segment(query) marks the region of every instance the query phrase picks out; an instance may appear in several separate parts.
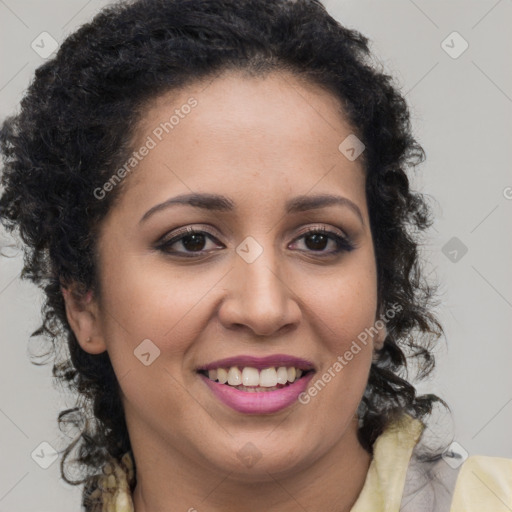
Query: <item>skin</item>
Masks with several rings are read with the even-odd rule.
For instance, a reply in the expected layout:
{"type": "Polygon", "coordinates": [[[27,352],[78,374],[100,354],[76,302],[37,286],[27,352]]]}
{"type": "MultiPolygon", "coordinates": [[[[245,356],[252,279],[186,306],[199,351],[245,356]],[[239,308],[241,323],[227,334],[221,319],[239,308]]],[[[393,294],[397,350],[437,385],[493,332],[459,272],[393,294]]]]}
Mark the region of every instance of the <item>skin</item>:
{"type": "Polygon", "coordinates": [[[193,96],[199,104],[157,145],[125,180],[120,199],[102,223],[99,238],[101,297],[91,294],[80,304],[66,296],[67,317],[83,349],[93,354],[108,350],[120,387],[139,480],[133,497],[136,512],[185,511],[195,507],[199,512],[240,510],[240,502],[246,512],[312,510],[349,511],[363,487],[371,458],[358,442],[356,411],[367,383],[373,351],[381,347],[386,332],[380,331],[306,406],[298,403],[279,412],[263,415],[241,414],[217,401],[195,370],[201,364],[236,355],[288,354],[313,361],[320,376],[347,350],[358,335],[377,321],[377,272],[365,193],[365,176],[361,159],[350,162],[337,147],[352,132],[333,94],[286,74],[274,72],[262,79],[229,72],[209,83],[196,84],[158,97],[146,108],[133,148],[140,148],[157,127],[193,96]],[[214,212],[182,205],[162,209],[141,223],[140,218],[152,207],[172,197],[192,192],[216,193],[229,197],[237,206],[232,212],[214,212]],[[309,196],[324,193],[342,195],[359,207],[362,220],[349,208],[337,205],[285,216],[284,202],[303,193],[309,196]],[[186,226],[209,227],[214,237],[184,246],[182,239],[164,251],[154,248],[161,237],[186,226]],[[349,237],[355,249],[332,254],[337,246],[332,238],[321,244],[304,235],[305,229],[319,227],[349,237]],[[254,238],[264,251],[253,263],[247,263],[235,250],[248,235],[254,238]],[[133,353],[143,339],[149,339],[160,349],[160,355],[147,367],[133,353]],[[255,446],[261,458],[250,468],[236,456],[249,441],[255,446]],[[181,253],[204,251],[194,258],[181,258],[169,250],[181,253]]]}

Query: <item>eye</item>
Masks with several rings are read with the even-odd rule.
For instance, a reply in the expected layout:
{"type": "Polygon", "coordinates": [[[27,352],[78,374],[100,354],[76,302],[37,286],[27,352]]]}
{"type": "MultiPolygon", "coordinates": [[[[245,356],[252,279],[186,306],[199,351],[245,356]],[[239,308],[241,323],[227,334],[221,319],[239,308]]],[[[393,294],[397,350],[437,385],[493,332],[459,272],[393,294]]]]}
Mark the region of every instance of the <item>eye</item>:
{"type": "MultiPolygon", "coordinates": [[[[216,237],[205,228],[200,229],[189,227],[179,230],[169,238],[165,237],[157,244],[156,248],[161,251],[167,254],[176,255],[180,257],[192,258],[200,256],[212,250],[207,247],[208,240],[218,243],[217,247],[221,249],[226,247],[219,242],[216,237]]],[[[298,249],[302,252],[310,252],[317,253],[321,256],[328,256],[344,252],[351,252],[355,247],[347,237],[322,227],[315,227],[308,229],[291,244],[297,244],[298,240],[304,239],[305,249],[298,249]],[[326,245],[327,247],[330,241],[333,247],[331,251],[325,251],[326,245]]]]}
{"type": "Polygon", "coordinates": [[[299,237],[295,241],[304,239],[304,244],[306,247],[305,252],[309,252],[320,253],[321,256],[327,256],[340,253],[341,252],[349,252],[356,248],[351,241],[345,236],[339,234],[324,227],[315,227],[309,229],[299,237]],[[334,248],[332,251],[325,251],[326,245],[327,247],[330,241],[334,248]]]}
{"type": "Polygon", "coordinates": [[[205,249],[206,241],[210,240],[217,241],[213,234],[205,229],[196,229],[188,226],[187,228],[180,230],[169,239],[165,239],[157,245],[157,249],[165,253],[174,254],[185,257],[198,257],[192,253],[195,253],[200,256],[209,249],[205,249]],[[186,249],[184,251],[176,250],[171,247],[176,246],[186,249]]]}

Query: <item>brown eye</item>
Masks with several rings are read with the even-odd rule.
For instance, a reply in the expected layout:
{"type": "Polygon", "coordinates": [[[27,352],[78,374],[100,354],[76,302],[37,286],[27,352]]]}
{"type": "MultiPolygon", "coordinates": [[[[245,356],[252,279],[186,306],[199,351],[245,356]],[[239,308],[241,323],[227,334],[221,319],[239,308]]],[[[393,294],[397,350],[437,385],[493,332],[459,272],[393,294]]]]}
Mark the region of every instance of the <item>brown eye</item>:
{"type": "Polygon", "coordinates": [[[347,238],[325,228],[315,228],[303,233],[297,240],[305,239],[304,245],[306,246],[305,252],[311,251],[320,253],[320,255],[331,255],[339,253],[343,251],[348,252],[352,251],[355,247],[347,238]],[[330,251],[325,250],[330,242],[334,243],[334,249],[330,251]]]}
{"type": "Polygon", "coordinates": [[[187,251],[199,251],[204,249],[205,242],[205,238],[204,234],[197,233],[182,237],[180,241],[183,245],[187,251]]]}
{"type": "Polygon", "coordinates": [[[330,239],[324,234],[316,233],[306,235],[305,239],[310,242],[309,245],[306,241],[306,245],[310,249],[316,251],[322,251],[328,243],[330,239]]]}
{"type": "Polygon", "coordinates": [[[187,228],[169,239],[165,239],[157,245],[157,249],[167,254],[177,255],[185,257],[195,257],[203,254],[204,252],[208,252],[207,243],[209,240],[213,241],[217,241],[215,237],[207,231],[194,229],[195,228],[187,228]],[[176,249],[172,247],[176,245],[176,249]],[[180,248],[185,250],[179,250],[180,248]]]}
{"type": "MultiPolygon", "coordinates": [[[[181,230],[173,236],[165,238],[157,245],[157,249],[167,254],[182,257],[188,257],[192,258],[201,256],[212,250],[216,250],[215,245],[211,248],[208,248],[208,241],[216,242],[218,249],[226,248],[216,238],[215,236],[204,229],[199,230],[194,228],[189,227],[181,230]]],[[[304,249],[298,249],[302,252],[311,252],[316,253],[320,256],[330,256],[343,252],[349,252],[356,248],[347,238],[325,228],[315,228],[309,230],[296,239],[294,245],[298,241],[304,239],[304,249]],[[332,247],[331,250],[327,250],[330,242],[332,247]]]]}

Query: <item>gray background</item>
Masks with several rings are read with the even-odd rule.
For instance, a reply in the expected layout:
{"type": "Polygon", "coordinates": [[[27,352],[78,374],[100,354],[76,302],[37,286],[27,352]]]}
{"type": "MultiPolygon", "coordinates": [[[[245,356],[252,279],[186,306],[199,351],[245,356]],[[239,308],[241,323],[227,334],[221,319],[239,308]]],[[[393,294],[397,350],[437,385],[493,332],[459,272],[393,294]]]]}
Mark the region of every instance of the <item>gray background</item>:
{"type": "MultiPolygon", "coordinates": [[[[512,75],[510,56],[512,52],[512,0],[487,1],[367,0],[329,0],[324,3],[336,19],[370,37],[375,55],[396,78],[410,104],[416,135],[427,152],[427,159],[413,178],[414,186],[430,196],[438,219],[423,248],[431,277],[441,280],[441,303],[437,310],[447,335],[439,342],[437,371],[431,380],[418,386],[420,391],[436,392],[452,406],[455,439],[468,453],[512,458],[512,369],[512,174],[510,164],[512,97],[512,75]],[[456,59],[452,57],[462,49],[463,40],[458,36],[447,37],[456,30],[470,47],[456,59]]],[[[0,512],[57,512],[79,509],[80,491],[60,481],[58,459],[45,471],[30,456],[43,441],[59,449],[68,442],[57,429],[56,415],[72,402],[52,386],[51,365],[35,366],[28,360],[29,334],[40,325],[41,294],[31,284],[18,281],[21,257],[0,258],[1,357],[0,432],[2,459],[0,463],[0,512]]],[[[30,46],[44,30],[60,41],[109,2],[98,0],[0,0],[0,118],[14,112],[33,74],[44,61],[30,46]]],[[[5,252],[16,253],[3,233],[0,238],[5,252]]]]}

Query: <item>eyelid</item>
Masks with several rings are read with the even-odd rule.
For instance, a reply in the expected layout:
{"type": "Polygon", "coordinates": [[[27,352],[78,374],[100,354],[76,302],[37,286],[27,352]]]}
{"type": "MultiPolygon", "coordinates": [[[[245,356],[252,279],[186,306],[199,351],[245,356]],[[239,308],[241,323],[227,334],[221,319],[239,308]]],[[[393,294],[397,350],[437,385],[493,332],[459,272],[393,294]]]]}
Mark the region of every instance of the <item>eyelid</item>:
{"type": "Polygon", "coordinates": [[[310,234],[315,234],[319,233],[326,236],[336,244],[337,248],[335,251],[324,253],[322,250],[319,254],[319,257],[325,257],[334,256],[344,252],[351,252],[357,248],[358,244],[354,241],[352,237],[341,230],[332,226],[328,227],[324,225],[314,225],[303,229],[298,235],[293,238],[292,244],[297,243],[297,241],[310,234]]]}
{"type": "Polygon", "coordinates": [[[218,235],[207,225],[202,225],[196,225],[188,226],[181,228],[168,232],[163,236],[155,243],[158,245],[168,243],[174,239],[191,233],[193,234],[197,232],[204,232],[210,235],[214,238],[218,240],[218,235]]]}
{"type": "MultiPolygon", "coordinates": [[[[202,234],[208,238],[213,242],[217,242],[225,248],[224,244],[220,242],[219,238],[208,225],[191,225],[166,233],[154,246],[155,249],[182,258],[199,258],[213,252],[209,250],[193,251],[173,251],[167,249],[179,242],[189,234],[202,234]]],[[[295,244],[306,235],[313,234],[323,234],[336,244],[336,250],[327,252],[322,251],[318,251],[318,257],[323,258],[338,255],[344,252],[350,252],[357,248],[357,244],[353,241],[351,236],[347,235],[344,231],[336,227],[317,224],[315,225],[310,225],[301,229],[287,246],[295,244]]],[[[300,252],[309,253],[309,251],[298,250],[300,252]]]]}
{"type": "MultiPolygon", "coordinates": [[[[199,231],[203,231],[219,241],[219,237],[217,233],[207,225],[201,224],[191,225],[168,232],[156,242],[158,245],[167,243],[184,235],[191,233],[195,233],[199,231]]],[[[351,237],[345,232],[339,228],[332,226],[327,227],[325,224],[312,224],[314,225],[309,225],[303,228],[297,233],[292,241],[293,241],[313,231],[321,231],[328,234],[333,233],[344,238],[348,241],[351,241],[351,237]]]]}
{"type": "Polygon", "coordinates": [[[348,234],[339,228],[332,226],[327,227],[325,224],[313,224],[315,225],[310,225],[306,227],[299,231],[295,238],[300,237],[312,231],[321,231],[327,233],[336,234],[348,240],[351,240],[348,234]]]}

